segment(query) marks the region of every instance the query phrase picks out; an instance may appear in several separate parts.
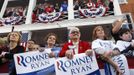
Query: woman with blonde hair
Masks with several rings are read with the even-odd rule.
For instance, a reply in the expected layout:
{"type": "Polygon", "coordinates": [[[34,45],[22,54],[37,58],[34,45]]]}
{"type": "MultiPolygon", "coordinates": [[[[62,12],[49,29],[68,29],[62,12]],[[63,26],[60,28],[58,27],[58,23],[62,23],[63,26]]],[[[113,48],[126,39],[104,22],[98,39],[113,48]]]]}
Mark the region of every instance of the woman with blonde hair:
{"type": "Polygon", "coordinates": [[[118,55],[119,53],[118,49],[117,49],[112,41],[108,40],[105,32],[102,26],[96,26],[93,31],[93,37],[92,48],[101,58],[103,60],[107,62],[113,66],[115,68],[117,75],[122,75],[122,73],[117,64],[117,63],[112,60],[111,56],[118,55]]]}
{"type": "Polygon", "coordinates": [[[20,46],[21,37],[22,37],[20,33],[16,31],[9,33],[7,37],[8,45],[8,52],[2,52],[0,56],[3,58],[4,58],[10,61],[9,68],[9,75],[17,75],[16,72],[15,65],[13,57],[13,55],[17,53],[21,53],[24,52],[24,47],[22,46],[20,46]]]}

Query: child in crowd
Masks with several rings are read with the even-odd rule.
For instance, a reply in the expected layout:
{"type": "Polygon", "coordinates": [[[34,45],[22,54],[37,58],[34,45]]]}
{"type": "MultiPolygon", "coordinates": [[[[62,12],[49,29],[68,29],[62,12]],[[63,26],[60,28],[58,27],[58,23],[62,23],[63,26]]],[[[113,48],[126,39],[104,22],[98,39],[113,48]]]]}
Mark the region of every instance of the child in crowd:
{"type": "Polygon", "coordinates": [[[118,32],[119,34],[119,36],[121,40],[118,40],[116,44],[116,45],[118,48],[120,52],[120,54],[125,54],[127,56],[134,56],[134,50],[133,52],[134,48],[134,41],[132,41],[132,36],[131,31],[127,28],[123,28],[118,32]]]}
{"type": "Polygon", "coordinates": [[[121,28],[124,27],[124,24],[123,24],[126,20],[126,18],[121,18],[123,19],[119,19],[114,22],[112,26],[111,33],[111,34],[113,37],[115,41],[116,43],[118,39],[119,40],[120,40],[119,35],[118,33],[121,28]]]}
{"type": "Polygon", "coordinates": [[[30,39],[30,40],[27,41],[27,47],[26,51],[33,51],[33,46],[35,45],[35,41],[30,39]]]}

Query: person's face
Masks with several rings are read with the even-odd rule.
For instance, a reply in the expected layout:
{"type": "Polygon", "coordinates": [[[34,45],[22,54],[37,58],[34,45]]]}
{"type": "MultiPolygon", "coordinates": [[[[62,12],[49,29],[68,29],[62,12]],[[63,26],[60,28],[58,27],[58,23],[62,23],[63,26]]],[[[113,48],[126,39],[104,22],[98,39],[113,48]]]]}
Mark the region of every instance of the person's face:
{"type": "Polygon", "coordinates": [[[34,41],[28,41],[27,44],[28,49],[29,48],[33,48],[34,43],[35,45],[34,41]]]}
{"type": "Polygon", "coordinates": [[[47,42],[49,44],[50,44],[54,45],[56,42],[56,37],[53,35],[52,35],[48,37],[47,42]]]}
{"type": "Polygon", "coordinates": [[[132,36],[130,32],[128,31],[123,34],[121,35],[123,36],[120,36],[121,39],[125,41],[131,41],[132,40],[132,36]]]}
{"type": "Polygon", "coordinates": [[[70,34],[70,39],[79,39],[80,37],[80,32],[77,30],[73,30],[70,34]]]}
{"type": "Polygon", "coordinates": [[[37,44],[33,45],[33,46],[32,50],[35,51],[40,49],[39,45],[35,45],[37,44]]]}
{"type": "Polygon", "coordinates": [[[20,37],[18,33],[14,32],[10,34],[10,39],[9,37],[10,41],[18,42],[20,37]]]}
{"type": "Polygon", "coordinates": [[[105,36],[104,29],[101,27],[100,27],[96,29],[96,36],[99,38],[101,38],[105,36]]]}

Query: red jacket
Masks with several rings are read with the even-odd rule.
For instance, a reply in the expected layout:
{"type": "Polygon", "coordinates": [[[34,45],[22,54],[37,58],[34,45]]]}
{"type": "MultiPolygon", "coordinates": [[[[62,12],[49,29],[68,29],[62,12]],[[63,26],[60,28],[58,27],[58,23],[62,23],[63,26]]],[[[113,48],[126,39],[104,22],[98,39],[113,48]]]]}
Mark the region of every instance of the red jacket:
{"type": "MultiPolygon", "coordinates": [[[[87,42],[83,41],[79,41],[79,44],[78,53],[84,53],[87,49],[91,49],[91,44],[90,44],[87,42]]],[[[68,47],[69,45],[73,45],[71,41],[70,43],[65,43],[62,48],[62,49],[59,54],[60,57],[64,57],[66,52],[69,48],[68,47]]]]}

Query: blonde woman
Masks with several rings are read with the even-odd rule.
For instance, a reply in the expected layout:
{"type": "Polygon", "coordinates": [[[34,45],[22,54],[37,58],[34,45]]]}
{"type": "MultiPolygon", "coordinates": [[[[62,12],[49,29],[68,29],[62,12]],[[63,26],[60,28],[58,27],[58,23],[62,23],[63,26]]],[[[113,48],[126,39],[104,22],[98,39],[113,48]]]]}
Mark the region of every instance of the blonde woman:
{"type": "Polygon", "coordinates": [[[8,44],[9,49],[8,47],[8,52],[2,52],[0,56],[1,56],[6,59],[10,61],[9,68],[9,75],[18,75],[16,73],[14,60],[13,57],[13,55],[17,53],[21,53],[24,52],[24,48],[25,47],[21,46],[20,47],[21,35],[20,33],[16,31],[17,32],[12,32],[8,34],[7,39],[9,46],[8,44]]]}

